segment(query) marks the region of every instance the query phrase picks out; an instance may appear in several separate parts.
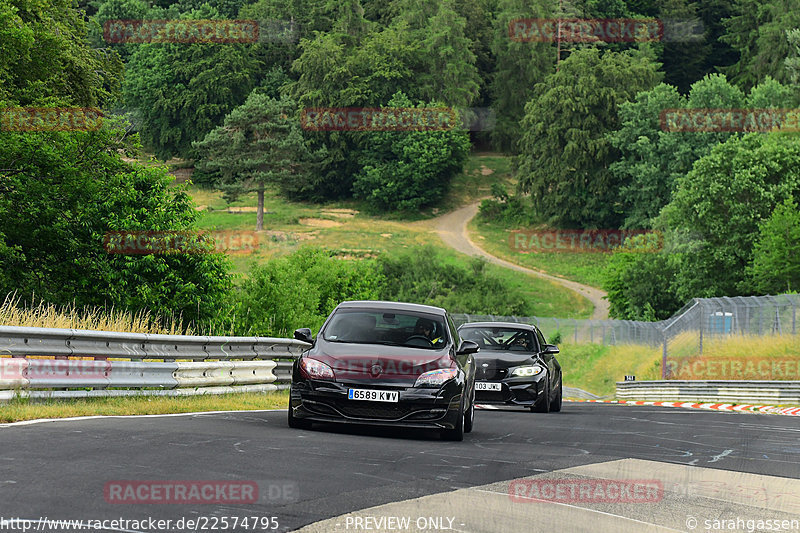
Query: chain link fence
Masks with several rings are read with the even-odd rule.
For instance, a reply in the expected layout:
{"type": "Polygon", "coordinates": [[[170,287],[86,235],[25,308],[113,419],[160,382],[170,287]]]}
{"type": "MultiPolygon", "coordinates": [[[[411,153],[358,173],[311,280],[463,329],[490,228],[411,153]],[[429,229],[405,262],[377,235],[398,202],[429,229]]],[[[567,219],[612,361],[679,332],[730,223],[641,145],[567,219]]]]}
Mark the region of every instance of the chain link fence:
{"type": "Polygon", "coordinates": [[[532,324],[537,325],[549,340],[558,334],[562,342],[581,343],[600,343],[605,345],[636,344],[662,348],[662,378],[669,378],[669,366],[667,362],[673,341],[680,338],[683,351],[689,346],[693,355],[703,355],[703,345],[713,338],[740,336],[777,336],[798,334],[797,316],[800,305],[800,294],[784,294],[775,296],[697,298],[692,300],[672,317],[666,320],[651,322],[623,320],[603,320],[459,314],[454,314],[453,319],[459,325],[469,322],[497,321],[532,324]]]}

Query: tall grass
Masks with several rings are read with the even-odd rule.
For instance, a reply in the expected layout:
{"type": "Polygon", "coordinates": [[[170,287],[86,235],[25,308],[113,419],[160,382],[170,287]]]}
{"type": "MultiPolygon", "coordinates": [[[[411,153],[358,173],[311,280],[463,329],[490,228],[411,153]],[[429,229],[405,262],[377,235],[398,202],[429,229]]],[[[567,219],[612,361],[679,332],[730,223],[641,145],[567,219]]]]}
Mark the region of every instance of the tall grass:
{"type": "Polygon", "coordinates": [[[113,308],[109,309],[94,307],[59,306],[41,301],[24,302],[13,293],[6,296],[0,306],[0,325],[14,326],[84,329],[89,330],[160,334],[195,334],[191,325],[185,325],[180,317],[165,318],[154,316],[145,311],[134,313],[113,308]]]}
{"type": "MultiPolygon", "coordinates": [[[[699,351],[699,335],[695,332],[686,332],[673,338],[668,345],[668,368],[675,366],[680,372],[672,379],[699,379],[798,380],[800,363],[800,335],[764,336],[729,336],[704,338],[702,355],[699,351]]],[[[574,344],[564,343],[559,346],[562,351],[557,357],[561,365],[565,385],[579,388],[600,396],[614,396],[615,382],[624,380],[624,375],[635,375],[637,380],[659,380],[662,375],[662,347],[629,344],[610,346],[595,344],[574,344]]]]}

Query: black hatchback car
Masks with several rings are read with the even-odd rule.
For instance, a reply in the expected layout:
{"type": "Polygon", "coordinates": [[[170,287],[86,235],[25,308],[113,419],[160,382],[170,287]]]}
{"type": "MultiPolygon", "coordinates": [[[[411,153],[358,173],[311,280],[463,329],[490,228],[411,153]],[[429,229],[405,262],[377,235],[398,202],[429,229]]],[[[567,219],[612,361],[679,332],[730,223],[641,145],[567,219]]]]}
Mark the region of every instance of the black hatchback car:
{"type": "Polygon", "coordinates": [[[476,369],[476,403],[525,406],[536,412],[560,411],[562,402],[562,378],[561,367],[555,356],[560,351],[555,345],[547,344],[541,332],[536,326],[524,324],[497,322],[464,323],[459,329],[462,338],[473,341],[479,345],[480,351],[475,355],[476,369]]]}
{"type": "Polygon", "coordinates": [[[296,360],[293,367],[287,423],[294,428],[308,428],[314,422],[386,425],[439,430],[444,439],[462,440],[464,433],[473,430],[475,367],[473,355],[479,349],[475,343],[461,340],[453,321],[444,309],[423,305],[377,301],[350,301],[339,304],[323,325],[315,340],[308,328],[298,329],[293,336],[314,345],[296,360]]]}

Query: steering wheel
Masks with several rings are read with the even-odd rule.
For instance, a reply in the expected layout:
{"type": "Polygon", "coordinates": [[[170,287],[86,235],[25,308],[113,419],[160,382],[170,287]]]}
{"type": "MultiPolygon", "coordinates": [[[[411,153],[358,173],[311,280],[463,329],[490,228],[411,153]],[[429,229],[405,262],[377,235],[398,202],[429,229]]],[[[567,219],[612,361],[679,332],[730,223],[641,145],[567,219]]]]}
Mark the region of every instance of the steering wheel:
{"type": "Polygon", "coordinates": [[[404,342],[408,345],[409,341],[416,340],[424,340],[427,344],[427,346],[433,347],[433,344],[430,339],[429,339],[423,335],[413,335],[404,342]]]}

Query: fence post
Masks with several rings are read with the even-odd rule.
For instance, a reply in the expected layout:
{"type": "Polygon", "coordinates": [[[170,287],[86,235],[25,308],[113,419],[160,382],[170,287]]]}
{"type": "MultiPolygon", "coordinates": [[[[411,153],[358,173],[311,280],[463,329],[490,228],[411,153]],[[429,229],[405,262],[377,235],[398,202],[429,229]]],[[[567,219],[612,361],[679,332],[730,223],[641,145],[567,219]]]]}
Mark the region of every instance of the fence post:
{"type": "Polygon", "coordinates": [[[662,379],[664,380],[668,379],[667,367],[668,339],[666,331],[664,331],[663,336],[662,359],[662,379]]]}
{"type": "Polygon", "coordinates": [[[577,320],[573,319],[574,327],[574,341],[577,345],[578,339],[578,325],[577,320]]]}
{"type": "MultiPolygon", "coordinates": [[[[701,314],[701,318],[699,332],[699,354],[702,355],[703,349],[703,333],[704,327],[703,329],[704,319],[703,321],[704,315],[701,314]]],[[[702,311],[702,306],[701,309],[702,311]]]]}
{"type": "Polygon", "coordinates": [[[790,298],[790,302],[792,306],[792,335],[796,334],[796,307],[793,299],[790,298]]]}

